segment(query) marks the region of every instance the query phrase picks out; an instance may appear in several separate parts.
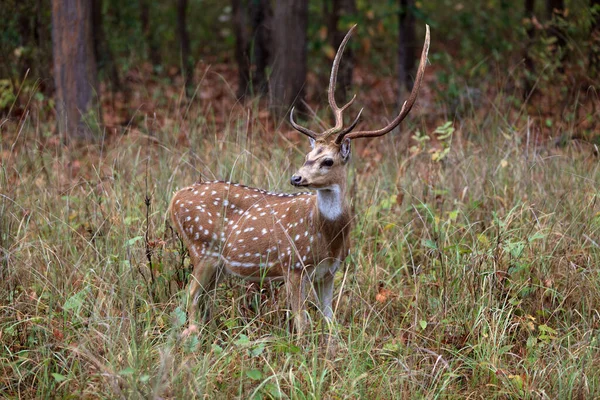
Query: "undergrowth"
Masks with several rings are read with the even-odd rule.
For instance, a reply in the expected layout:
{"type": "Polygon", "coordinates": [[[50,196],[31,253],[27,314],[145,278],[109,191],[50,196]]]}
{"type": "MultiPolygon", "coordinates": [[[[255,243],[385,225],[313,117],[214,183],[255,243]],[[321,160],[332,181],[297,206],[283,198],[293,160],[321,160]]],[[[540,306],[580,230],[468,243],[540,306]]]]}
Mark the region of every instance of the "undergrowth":
{"type": "Polygon", "coordinates": [[[405,124],[404,134],[414,135],[413,146],[406,151],[394,135],[355,145],[349,183],[355,214],[351,253],[336,280],[334,325],[325,327],[313,307],[311,329],[300,342],[290,334],[284,292],[278,285],[246,284],[234,278],[225,279],[215,296],[215,318],[195,335],[183,339],[189,260],[166,220],[166,208],[173,191],[200,179],[226,179],[271,190],[289,191],[288,181],[309,146],[282,126],[275,130],[258,117],[262,108],[252,103],[241,112],[228,114],[224,128],[216,127],[213,112],[193,110],[160,122],[149,119],[124,135],[107,134],[94,144],[66,147],[49,135],[51,122],[40,123],[29,116],[2,124],[0,187],[0,393],[7,397],[170,398],[498,398],[591,398],[600,395],[600,349],[598,341],[600,316],[600,165],[595,154],[570,144],[558,149],[551,141],[526,141],[531,125],[525,116],[508,128],[498,110],[469,121],[432,128],[405,124]]]}

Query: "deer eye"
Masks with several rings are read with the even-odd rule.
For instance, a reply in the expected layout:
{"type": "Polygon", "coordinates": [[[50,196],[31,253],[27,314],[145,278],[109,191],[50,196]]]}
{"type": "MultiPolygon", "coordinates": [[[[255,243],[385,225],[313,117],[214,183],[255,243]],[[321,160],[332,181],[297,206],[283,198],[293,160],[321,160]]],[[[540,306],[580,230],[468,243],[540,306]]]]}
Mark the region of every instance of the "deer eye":
{"type": "Polygon", "coordinates": [[[329,158],[328,158],[324,160],[321,165],[323,167],[331,167],[334,163],[333,159],[329,158]]]}

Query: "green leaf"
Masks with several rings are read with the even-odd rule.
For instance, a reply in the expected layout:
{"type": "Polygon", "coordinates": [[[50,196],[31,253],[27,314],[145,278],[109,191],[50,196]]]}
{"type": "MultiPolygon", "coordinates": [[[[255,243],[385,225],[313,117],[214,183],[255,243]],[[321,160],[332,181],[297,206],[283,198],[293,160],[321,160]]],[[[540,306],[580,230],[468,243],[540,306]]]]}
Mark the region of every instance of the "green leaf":
{"type": "Polygon", "coordinates": [[[277,343],[274,347],[274,350],[278,353],[297,354],[301,351],[300,347],[290,343],[286,343],[285,342],[281,343],[277,343]]]}
{"type": "Polygon", "coordinates": [[[246,371],[246,375],[251,379],[254,380],[258,380],[262,379],[262,373],[260,370],[256,369],[253,369],[246,371]]]}
{"type": "Polygon", "coordinates": [[[175,328],[178,328],[184,325],[186,321],[186,315],[185,311],[182,310],[181,307],[177,307],[172,313],[171,315],[173,319],[173,324],[175,328]]]}
{"type": "Polygon", "coordinates": [[[250,354],[254,357],[258,356],[262,354],[265,348],[265,344],[263,343],[261,343],[250,351],[250,354]]]}
{"type": "Polygon", "coordinates": [[[55,381],[59,383],[64,381],[68,378],[67,377],[61,374],[57,373],[51,373],[51,374],[55,380],[55,381]]]}
{"type": "Polygon", "coordinates": [[[147,383],[150,379],[150,375],[146,374],[142,375],[141,375],[139,379],[141,383],[147,383]]]}
{"type": "Polygon", "coordinates": [[[144,236],[137,236],[132,238],[128,240],[127,241],[125,247],[131,246],[138,242],[139,241],[144,239],[144,236]]]}
{"type": "Polygon", "coordinates": [[[454,221],[456,220],[459,214],[459,211],[457,210],[453,210],[448,213],[448,216],[449,220],[454,221]]]}
{"type": "Polygon", "coordinates": [[[77,310],[77,314],[85,302],[85,300],[89,290],[88,286],[73,295],[66,300],[63,306],[63,310],[67,311],[70,310],[77,310]]]}
{"type": "Polygon", "coordinates": [[[218,345],[213,343],[211,346],[212,350],[216,356],[222,354],[223,350],[223,348],[222,347],[218,345]]]}
{"type": "Polygon", "coordinates": [[[186,353],[190,353],[195,352],[199,345],[199,340],[197,335],[192,335],[185,341],[184,345],[184,349],[186,353]]]}
{"type": "Polygon", "coordinates": [[[134,374],[135,373],[135,369],[131,367],[128,367],[120,371],[119,372],[118,374],[122,376],[129,376],[134,374]]]}
{"type": "Polygon", "coordinates": [[[437,250],[437,243],[434,241],[430,239],[424,239],[423,241],[423,245],[426,247],[436,250],[437,250]]]}
{"type": "Polygon", "coordinates": [[[525,247],[525,242],[521,241],[518,241],[514,242],[510,242],[506,243],[503,247],[504,247],[505,251],[509,252],[513,258],[517,258],[521,257],[522,254],[525,247]]]}
{"type": "Polygon", "coordinates": [[[248,336],[241,334],[239,338],[233,343],[237,346],[243,346],[248,344],[249,342],[248,336]]]}
{"type": "Polygon", "coordinates": [[[265,384],[265,388],[273,398],[278,399],[280,399],[282,396],[281,392],[278,386],[274,384],[270,383],[265,384]]]}
{"type": "Polygon", "coordinates": [[[425,330],[427,326],[427,321],[425,320],[421,320],[420,319],[419,324],[422,330],[425,330]]]}
{"type": "Polygon", "coordinates": [[[135,217],[129,216],[124,219],[125,226],[126,225],[128,226],[135,222],[139,221],[140,219],[139,217],[135,217]]]}
{"type": "Polygon", "coordinates": [[[530,237],[528,239],[529,242],[532,242],[536,240],[540,240],[546,238],[546,236],[545,234],[540,232],[536,232],[530,237]]]}
{"type": "Polygon", "coordinates": [[[551,335],[556,335],[557,333],[557,331],[545,324],[543,324],[538,326],[539,331],[547,333],[551,335]]]}

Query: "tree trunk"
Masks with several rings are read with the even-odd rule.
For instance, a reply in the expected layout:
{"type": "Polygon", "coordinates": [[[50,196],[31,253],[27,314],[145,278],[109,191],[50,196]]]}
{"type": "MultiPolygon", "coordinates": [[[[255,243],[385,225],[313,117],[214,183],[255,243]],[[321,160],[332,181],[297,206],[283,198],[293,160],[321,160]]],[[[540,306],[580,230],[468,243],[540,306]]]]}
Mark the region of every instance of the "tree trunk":
{"type": "Polygon", "coordinates": [[[406,99],[404,94],[411,91],[414,83],[415,57],[415,31],[414,0],[399,0],[399,5],[398,20],[399,24],[398,37],[398,59],[397,64],[398,76],[398,80],[400,91],[399,108],[406,99]]]}
{"type": "Polygon", "coordinates": [[[92,2],[83,2],[76,0],[52,0],[52,27],[54,78],[56,90],[56,104],[58,115],[58,124],[59,132],[70,138],[91,138],[91,131],[86,123],[90,113],[94,111],[94,107],[99,95],[97,88],[97,76],[92,27],[92,2]]]}
{"type": "MultiPolygon", "coordinates": [[[[328,29],[330,45],[337,51],[349,27],[345,24],[339,25],[356,14],[356,5],[355,0],[334,0],[325,3],[331,4],[332,9],[327,11],[328,29]]],[[[354,53],[351,46],[347,46],[344,53],[343,60],[339,67],[338,78],[336,88],[336,98],[342,102],[346,102],[348,96],[348,92],[352,83],[352,79],[354,64],[354,53]]]]}
{"type": "Polygon", "coordinates": [[[248,40],[250,36],[247,27],[246,14],[247,16],[247,3],[243,0],[232,0],[232,20],[235,37],[235,56],[238,67],[238,86],[237,97],[242,98],[247,94],[250,88],[250,63],[248,51],[249,47],[248,40]]]}
{"type": "Polygon", "coordinates": [[[589,65],[590,77],[597,77],[600,73],[600,0],[590,0],[590,8],[595,11],[594,20],[593,18],[590,34],[590,44],[589,65]]]}
{"type": "Polygon", "coordinates": [[[272,14],[269,0],[232,0],[232,22],[236,39],[235,50],[235,55],[238,66],[239,83],[237,95],[240,99],[248,94],[262,94],[267,93],[266,70],[269,62],[270,46],[270,26],[272,14]]]}
{"type": "Polygon", "coordinates": [[[556,37],[556,48],[555,52],[561,57],[561,65],[558,70],[562,73],[564,70],[562,62],[565,56],[560,49],[564,49],[566,44],[565,34],[558,22],[558,18],[565,18],[564,10],[565,10],[564,0],[546,0],[546,11],[550,22],[548,31],[550,35],[556,37]]]}
{"type": "Polygon", "coordinates": [[[291,107],[296,104],[302,106],[307,67],[306,65],[307,45],[308,0],[297,0],[295,1],[280,1],[276,4],[274,20],[274,35],[273,39],[274,51],[273,70],[270,83],[270,108],[276,117],[280,118],[287,114],[291,107]]]}
{"type": "Polygon", "coordinates": [[[525,74],[523,84],[524,89],[523,94],[523,98],[526,99],[530,96],[533,89],[534,64],[532,59],[529,54],[530,48],[533,42],[535,32],[533,23],[535,4],[535,0],[525,0],[525,18],[529,20],[526,31],[528,40],[525,46],[524,65],[525,63],[525,74]]]}
{"type": "Polygon", "coordinates": [[[161,64],[161,60],[159,48],[154,32],[150,24],[150,16],[148,0],[139,0],[140,15],[140,19],[143,35],[147,46],[149,59],[153,66],[157,66],[161,64]]]}
{"type": "Polygon", "coordinates": [[[253,79],[253,85],[254,89],[257,93],[264,94],[268,93],[268,86],[266,74],[266,70],[270,62],[272,10],[270,0],[253,0],[250,6],[250,16],[252,28],[253,40],[253,60],[255,64],[255,71],[253,79]]]}
{"type": "Polygon", "coordinates": [[[181,65],[187,96],[191,97],[194,91],[193,74],[194,63],[191,57],[189,36],[186,23],[187,0],[177,0],[177,29],[181,55],[181,65]]]}
{"type": "Polygon", "coordinates": [[[98,70],[107,72],[109,78],[111,89],[113,93],[120,88],[120,79],[116,64],[115,62],[103,29],[102,0],[92,0],[92,23],[94,47],[94,53],[96,60],[98,70]]]}

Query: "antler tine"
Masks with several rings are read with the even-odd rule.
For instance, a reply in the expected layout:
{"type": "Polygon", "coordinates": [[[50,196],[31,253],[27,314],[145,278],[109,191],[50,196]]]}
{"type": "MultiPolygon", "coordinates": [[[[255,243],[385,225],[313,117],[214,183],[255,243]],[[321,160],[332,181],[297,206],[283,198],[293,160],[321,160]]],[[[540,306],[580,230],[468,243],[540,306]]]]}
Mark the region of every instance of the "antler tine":
{"type": "MultiPolygon", "coordinates": [[[[362,107],[358,114],[354,121],[353,120],[352,124],[342,130],[339,134],[342,137],[354,129],[358,123],[361,115],[364,109],[362,107]]],[[[341,143],[341,141],[339,142],[336,141],[337,144],[341,143]]]]}
{"type": "Polygon", "coordinates": [[[346,45],[355,29],[357,25],[355,23],[347,33],[341,43],[336,53],[332,67],[328,91],[328,100],[335,117],[335,126],[324,132],[322,135],[324,139],[335,133],[337,133],[341,131],[343,127],[343,112],[356,100],[356,95],[345,105],[340,108],[337,104],[335,98],[335,92],[337,81],[337,77],[340,61],[346,45]]]}
{"type": "Polygon", "coordinates": [[[315,132],[299,125],[295,122],[294,117],[294,115],[295,107],[292,107],[290,114],[290,122],[293,128],[306,135],[315,140],[320,136],[315,132]]]}
{"type": "Polygon", "coordinates": [[[430,42],[430,33],[429,26],[426,24],[426,33],[424,45],[421,56],[419,67],[412,91],[408,99],[404,102],[400,112],[397,117],[386,126],[378,130],[368,131],[359,131],[346,134],[340,133],[336,139],[337,144],[341,143],[344,137],[351,139],[370,137],[378,137],[386,134],[395,128],[409,113],[416,100],[424,73],[426,65],[430,42]]]}

